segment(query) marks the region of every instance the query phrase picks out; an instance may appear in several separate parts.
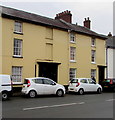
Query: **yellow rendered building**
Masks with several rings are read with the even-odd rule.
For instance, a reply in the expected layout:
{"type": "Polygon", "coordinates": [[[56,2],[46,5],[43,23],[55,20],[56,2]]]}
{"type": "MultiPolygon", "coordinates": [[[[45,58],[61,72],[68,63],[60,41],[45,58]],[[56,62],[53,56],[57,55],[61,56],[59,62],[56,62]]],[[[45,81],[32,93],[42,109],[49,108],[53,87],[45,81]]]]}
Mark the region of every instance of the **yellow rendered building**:
{"type": "Polygon", "coordinates": [[[2,9],[0,20],[0,35],[1,36],[0,43],[0,57],[1,63],[0,74],[8,74],[12,76],[13,84],[14,87],[21,87],[23,82],[24,78],[41,76],[50,78],[59,83],[64,85],[68,85],[69,80],[70,80],[74,77],[84,77],[86,78],[95,77],[97,82],[101,82],[101,81],[105,76],[105,69],[106,65],[105,56],[105,41],[106,37],[90,30],[90,22],[89,18],[85,18],[84,25],[85,26],[81,26],[71,23],[72,19],[72,15],[70,11],[66,11],[56,15],[55,19],[53,19],[22,11],[6,7],[1,6],[0,8],[2,9]]]}

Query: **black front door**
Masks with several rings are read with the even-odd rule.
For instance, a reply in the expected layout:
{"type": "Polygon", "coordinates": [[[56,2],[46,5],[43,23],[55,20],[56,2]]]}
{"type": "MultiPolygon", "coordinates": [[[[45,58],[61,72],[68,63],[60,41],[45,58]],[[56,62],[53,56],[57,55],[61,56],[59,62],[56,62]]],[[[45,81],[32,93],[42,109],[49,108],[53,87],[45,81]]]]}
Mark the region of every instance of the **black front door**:
{"type": "Polygon", "coordinates": [[[46,77],[51,79],[55,81],[56,83],[57,81],[57,74],[58,68],[58,64],[54,63],[50,63],[42,62],[43,63],[39,63],[39,77],[46,77]]]}
{"type": "Polygon", "coordinates": [[[105,66],[98,66],[99,70],[99,83],[100,85],[105,78],[105,66]]]}

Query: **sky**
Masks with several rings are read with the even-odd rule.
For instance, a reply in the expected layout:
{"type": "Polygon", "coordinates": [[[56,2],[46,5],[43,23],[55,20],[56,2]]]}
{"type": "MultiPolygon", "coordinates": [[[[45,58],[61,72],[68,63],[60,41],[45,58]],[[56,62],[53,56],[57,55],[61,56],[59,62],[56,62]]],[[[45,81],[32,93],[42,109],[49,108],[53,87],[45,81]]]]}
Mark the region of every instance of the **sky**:
{"type": "Polygon", "coordinates": [[[0,0],[0,5],[1,5],[14,8],[25,11],[37,14],[43,16],[51,18],[55,18],[56,14],[64,11],[67,10],[71,11],[72,15],[72,23],[74,24],[78,23],[76,24],[83,26],[83,24],[84,18],[85,18],[89,17],[91,21],[91,30],[92,30],[100,34],[107,35],[110,31],[113,35],[114,34],[113,27],[113,0],[55,0],[55,3],[54,0],[17,0],[0,0]]]}

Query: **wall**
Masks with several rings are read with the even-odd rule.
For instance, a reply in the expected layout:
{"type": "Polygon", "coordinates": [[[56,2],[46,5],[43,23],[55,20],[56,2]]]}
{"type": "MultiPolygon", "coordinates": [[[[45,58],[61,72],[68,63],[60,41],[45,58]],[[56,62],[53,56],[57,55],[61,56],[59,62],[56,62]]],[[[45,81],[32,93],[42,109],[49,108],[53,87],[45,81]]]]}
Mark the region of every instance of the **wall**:
{"type": "Polygon", "coordinates": [[[107,51],[107,62],[108,66],[107,71],[107,77],[110,78],[115,78],[114,74],[113,73],[113,55],[115,51],[115,49],[108,48],[107,51]]]}
{"type": "Polygon", "coordinates": [[[3,18],[3,29],[2,27],[3,34],[2,41],[3,39],[2,46],[3,46],[2,51],[3,56],[2,61],[3,59],[3,64],[2,73],[7,74],[12,74],[12,66],[23,66],[23,79],[29,77],[34,77],[35,75],[35,65],[37,65],[37,67],[36,71],[38,76],[39,66],[36,62],[43,61],[50,61],[52,60],[56,62],[61,64],[58,65],[58,83],[65,84],[67,85],[69,81],[69,69],[72,68],[77,68],[77,77],[91,77],[91,69],[96,69],[97,71],[97,82],[98,80],[98,65],[105,65],[105,41],[100,39],[96,39],[96,47],[94,48],[91,47],[91,37],[83,35],[77,34],[76,32],[76,43],[74,44],[70,43],[69,38],[69,32],[56,29],[48,29],[45,27],[32,24],[28,23],[23,23],[23,35],[13,33],[14,29],[14,21],[12,20],[3,18]],[[23,58],[13,58],[13,46],[14,38],[22,39],[23,41],[23,58]],[[76,62],[70,62],[70,46],[72,46],[76,47],[76,62]],[[96,50],[96,64],[91,64],[91,52],[92,48],[96,50]],[[47,56],[50,55],[50,57],[47,56]]]}

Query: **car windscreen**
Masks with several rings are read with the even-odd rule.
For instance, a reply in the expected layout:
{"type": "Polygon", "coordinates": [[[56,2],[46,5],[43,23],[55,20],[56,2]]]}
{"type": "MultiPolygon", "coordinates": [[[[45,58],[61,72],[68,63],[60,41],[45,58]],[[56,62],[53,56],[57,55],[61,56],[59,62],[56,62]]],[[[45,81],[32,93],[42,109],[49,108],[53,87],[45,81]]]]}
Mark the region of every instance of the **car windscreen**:
{"type": "Polygon", "coordinates": [[[72,83],[78,83],[78,79],[73,79],[69,82],[72,83]]]}

